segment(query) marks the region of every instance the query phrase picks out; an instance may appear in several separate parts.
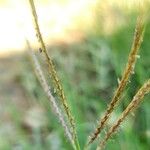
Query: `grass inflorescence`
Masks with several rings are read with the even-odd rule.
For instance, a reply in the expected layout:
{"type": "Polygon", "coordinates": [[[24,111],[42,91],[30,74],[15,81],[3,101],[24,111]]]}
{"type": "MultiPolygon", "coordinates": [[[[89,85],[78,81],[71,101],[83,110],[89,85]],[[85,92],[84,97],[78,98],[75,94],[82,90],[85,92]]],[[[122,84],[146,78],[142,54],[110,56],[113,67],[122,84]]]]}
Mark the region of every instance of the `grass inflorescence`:
{"type": "Polygon", "coordinates": [[[27,44],[29,51],[30,49],[31,59],[33,63],[33,66],[35,70],[36,75],[44,90],[51,104],[52,108],[54,112],[58,118],[61,124],[64,129],[66,135],[69,140],[72,144],[74,146],[73,138],[70,130],[67,124],[66,123],[66,122],[60,108],[59,108],[57,103],[50,90],[50,87],[47,82],[41,67],[37,57],[31,47],[29,42],[27,40],[27,44]]]}
{"type": "Polygon", "coordinates": [[[137,22],[135,30],[133,42],[126,66],[126,67],[123,73],[121,81],[119,83],[117,90],[116,90],[112,99],[106,111],[106,112],[103,117],[99,122],[98,126],[90,138],[88,144],[92,143],[98,136],[106,124],[111,114],[118,103],[121,99],[122,93],[126,86],[129,81],[130,76],[133,74],[134,74],[134,70],[136,61],[139,55],[138,56],[138,51],[139,49],[143,38],[144,24],[142,16],[140,16],[137,18],[137,22]]]}
{"type": "MultiPolygon", "coordinates": [[[[63,87],[57,74],[54,63],[49,55],[45,44],[41,33],[38,20],[38,16],[36,10],[35,3],[34,5],[34,0],[29,0],[32,12],[35,28],[37,38],[40,44],[40,50],[44,55],[46,59],[46,63],[48,64],[48,71],[53,82],[53,85],[64,109],[64,111],[61,111],[61,110],[50,90],[47,82],[39,62],[36,56],[29,46],[30,51],[33,62],[37,77],[39,80],[43,88],[51,103],[51,105],[61,124],[64,129],[65,133],[71,144],[73,149],[76,150],[80,150],[80,146],[78,141],[78,137],[76,131],[75,121],[68,104],[67,99],[64,92],[63,87]]],[[[117,105],[121,100],[122,99],[122,95],[126,87],[130,80],[131,75],[135,74],[134,73],[135,65],[138,58],[140,57],[138,53],[142,42],[143,40],[144,31],[145,27],[145,21],[143,15],[139,15],[137,19],[134,35],[134,36],[131,48],[126,65],[126,66],[123,72],[122,77],[109,105],[108,106],[104,115],[100,121],[99,119],[98,125],[97,127],[88,140],[88,142],[86,146],[85,145],[85,149],[96,140],[101,132],[106,126],[107,122],[117,105]]],[[[131,112],[138,107],[141,101],[143,100],[144,96],[150,92],[150,80],[148,80],[139,90],[135,95],[130,103],[122,113],[120,117],[118,118],[116,122],[106,133],[104,137],[100,142],[97,147],[97,150],[102,149],[104,148],[107,142],[112,135],[116,132],[120,125],[131,112]]]]}
{"type": "Polygon", "coordinates": [[[100,143],[97,148],[97,150],[99,150],[103,149],[105,145],[108,140],[115,132],[119,127],[120,125],[125,119],[129,113],[130,113],[139,106],[140,102],[143,100],[144,96],[150,92],[150,78],[147,82],[146,81],[142,87],[141,87],[133,98],[133,99],[123,112],[119,118],[116,122],[109,130],[106,134],[104,138],[100,143]]]}
{"type": "Polygon", "coordinates": [[[48,54],[45,43],[44,42],[39,26],[37,13],[36,12],[35,3],[34,5],[34,0],[29,0],[32,12],[32,13],[34,20],[35,27],[36,33],[36,35],[41,46],[41,48],[45,56],[46,60],[46,61],[48,65],[49,72],[52,79],[58,95],[61,101],[64,108],[64,110],[66,113],[66,115],[70,124],[71,128],[72,135],[74,139],[74,142],[76,149],[80,149],[79,146],[78,142],[77,137],[75,126],[75,122],[73,116],[69,107],[68,106],[67,100],[65,95],[64,92],[63,88],[60,82],[60,79],[59,79],[54,65],[52,60],[48,54]]]}

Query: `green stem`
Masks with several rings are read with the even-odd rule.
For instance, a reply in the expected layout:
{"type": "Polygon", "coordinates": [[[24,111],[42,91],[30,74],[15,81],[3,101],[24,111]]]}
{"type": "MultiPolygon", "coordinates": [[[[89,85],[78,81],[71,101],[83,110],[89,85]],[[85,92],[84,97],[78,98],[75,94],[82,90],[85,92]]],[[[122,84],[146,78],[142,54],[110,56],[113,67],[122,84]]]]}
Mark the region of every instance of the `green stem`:
{"type": "Polygon", "coordinates": [[[75,150],[80,150],[80,147],[78,139],[76,137],[75,142],[75,150]]]}

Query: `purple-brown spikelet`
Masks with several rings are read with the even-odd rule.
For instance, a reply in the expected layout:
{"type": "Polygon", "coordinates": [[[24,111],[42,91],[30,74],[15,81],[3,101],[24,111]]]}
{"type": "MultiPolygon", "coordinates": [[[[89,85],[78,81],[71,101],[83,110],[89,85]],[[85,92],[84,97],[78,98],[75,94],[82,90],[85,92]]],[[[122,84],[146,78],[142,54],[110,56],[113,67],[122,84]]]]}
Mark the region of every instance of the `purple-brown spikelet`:
{"type": "Polygon", "coordinates": [[[144,21],[142,16],[139,16],[137,19],[136,27],[135,30],[134,37],[130,53],[128,59],[128,63],[127,61],[126,67],[123,73],[122,78],[116,91],[115,92],[113,97],[106,111],[106,112],[103,117],[100,121],[97,128],[96,129],[90,138],[88,144],[92,143],[98,136],[99,135],[101,131],[104,127],[115,107],[117,105],[121,98],[123,91],[125,88],[129,80],[130,76],[134,73],[134,69],[136,61],[139,56],[138,55],[138,51],[140,47],[143,37],[144,25],[144,21]]]}
{"type": "Polygon", "coordinates": [[[150,93],[150,78],[138,91],[131,102],[130,103],[127,107],[123,112],[119,118],[116,122],[110,129],[106,134],[103,140],[104,141],[101,141],[97,148],[97,150],[99,150],[103,149],[106,143],[111,136],[116,132],[120,125],[125,119],[129,113],[130,113],[138,107],[140,103],[143,99],[146,94],[150,93]]]}
{"type": "Polygon", "coordinates": [[[70,129],[69,129],[67,124],[66,123],[63,115],[60,108],[59,108],[57,103],[55,99],[51,93],[50,88],[47,82],[41,67],[36,56],[32,50],[31,49],[29,42],[26,40],[27,45],[29,50],[30,50],[30,53],[29,53],[31,57],[34,67],[36,74],[36,75],[38,79],[41,84],[41,85],[45,92],[51,104],[51,106],[53,110],[54,114],[55,113],[59,120],[61,124],[64,129],[65,133],[67,137],[71,143],[74,148],[74,143],[72,135],[70,129]]]}

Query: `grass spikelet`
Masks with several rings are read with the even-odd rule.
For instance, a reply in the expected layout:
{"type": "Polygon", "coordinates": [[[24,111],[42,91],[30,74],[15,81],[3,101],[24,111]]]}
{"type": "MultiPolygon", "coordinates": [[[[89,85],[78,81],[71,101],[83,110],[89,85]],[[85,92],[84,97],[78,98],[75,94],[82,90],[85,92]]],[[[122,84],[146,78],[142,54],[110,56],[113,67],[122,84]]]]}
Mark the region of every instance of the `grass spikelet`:
{"type": "Polygon", "coordinates": [[[34,70],[35,68],[36,75],[48,98],[51,104],[51,106],[54,112],[58,118],[61,124],[64,129],[65,133],[67,137],[71,143],[74,148],[74,143],[72,135],[64,119],[64,117],[62,113],[57,104],[55,99],[51,93],[50,88],[47,82],[40,65],[36,56],[32,50],[31,49],[30,45],[28,41],[26,41],[27,45],[28,45],[28,49],[30,49],[30,53],[34,66],[34,70]]]}
{"type": "Polygon", "coordinates": [[[88,144],[92,143],[98,136],[106,124],[106,123],[114,109],[118,102],[120,101],[122,93],[126,86],[128,82],[131,75],[134,74],[134,69],[137,58],[138,54],[138,51],[142,42],[144,29],[144,20],[142,15],[138,17],[137,20],[134,36],[134,37],[130,53],[128,59],[128,61],[125,68],[123,73],[122,78],[119,82],[119,84],[117,90],[116,90],[112,99],[106,111],[106,112],[103,117],[100,121],[98,125],[98,126],[89,140],[88,144]]]}
{"type": "Polygon", "coordinates": [[[57,75],[55,67],[52,60],[49,56],[43,39],[42,36],[39,26],[38,19],[35,6],[34,1],[35,0],[29,0],[32,12],[35,25],[36,35],[41,46],[42,52],[44,53],[46,60],[46,61],[48,65],[49,72],[52,79],[58,95],[61,101],[63,106],[68,120],[71,127],[72,134],[74,139],[74,141],[76,144],[77,149],[80,149],[79,146],[78,142],[77,137],[75,126],[75,122],[70,110],[70,108],[68,106],[65,94],[59,79],[57,75]]]}
{"type": "Polygon", "coordinates": [[[143,99],[146,94],[150,93],[150,78],[139,90],[136,94],[133,99],[127,107],[123,112],[117,121],[110,129],[107,133],[102,142],[100,142],[99,147],[98,145],[97,150],[102,150],[104,147],[109,138],[114,134],[119,127],[120,125],[125,119],[129,113],[130,113],[139,106],[140,103],[143,99]]]}

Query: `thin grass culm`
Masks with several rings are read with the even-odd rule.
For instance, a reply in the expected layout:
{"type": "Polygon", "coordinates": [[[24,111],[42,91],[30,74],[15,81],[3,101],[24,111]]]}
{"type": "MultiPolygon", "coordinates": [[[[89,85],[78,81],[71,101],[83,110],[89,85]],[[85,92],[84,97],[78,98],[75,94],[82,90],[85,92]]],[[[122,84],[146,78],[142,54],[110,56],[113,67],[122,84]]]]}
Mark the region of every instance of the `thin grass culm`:
{"type": "Polygon", "coordinates": [[[102,130],[105,126],[111,114],[118,103],[121,99],[122,94],[129,80],[131,75],[134,74],[134,69],[136,62],[137,58],[139,57],[138,52],[139,49],[143,39],[144,25],[145,27],[144,22],[143,15],[139,16],[138,16],[135,30],[134,37],[130,53],[128,59],[128,63],[127,61],[126,67],[123,73],[121,81],[119,83],[117,90],[116,90],[112,99],[106,111],[106,112],[103,117],[98,124],[98,126],[94,132],[90,137],[88,143],[88,145],[94,141],[98,136],[102,130]]]}
{"type": "Polygon", "coordinates": [[[34,68],[37,78],[39,81],[51,104],[51,106],[53,110],[54,114],[55,113],[59,120],[61,124],[64,129],[66,135],[68,139],[71,143],[74,148],[74,143],[72,135],[69,129],[69,128],[66,123],[63,115],[59,107],[58,108],[58,104],[57,104],[55,99],[51,93],[50,88],[50,87],[47,82],[41,67],[37,58],[30,46],[29,42],[27,41],[26,41],[28,48],[30,51],[29,53],[31,57],[31,59],[33,63],[34,68]]]}
{"type": "Polygon", "coordinates": [[[150,78],[138,91],[131,102],[130,103],[127,107],[123,112],[119,118],[116,122],[110,129],[106,134],[106,135],[103,140],[104,141],[101,141],[97,148],[97,150],[101,150],[105,147],[106,143],[110,137],[114,134],[119,127],[120,125],[125,119],[129,113],[130,113],[139,106],[140,102],[142,102],[143,99],[146,94],[150,93],[150,78]]]}
{"type": "Polygon", "coordinates": [[[71,131],[75,145],[75,149],[78,150],[80,150],[80,148],[78,140],[75,126],[75,122],[70,109],[68,106],[67,100],[63,89],[57,74],[55,68],[55,67],[52,60],[49,56],[43,39],[42,36],[39,26],[37,13],[36,12],[35,3],[34,5],[34,0],[29,0],[29,1],[31,8],[34,21],[36,33],[36,35],[41,46],[42,52],[43,52],[46,59],[46,61],[48,65],[48,69],[51,77],[53,81],[54,85],[56,89],[56,92],[59,97],[64,108],[65,114],[66,112],[67,119],[70,125],[71,129],[71,131]]]}

